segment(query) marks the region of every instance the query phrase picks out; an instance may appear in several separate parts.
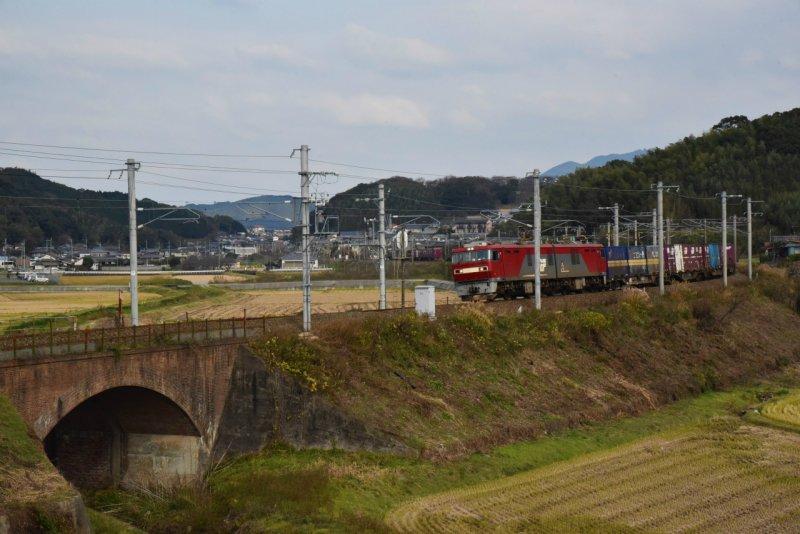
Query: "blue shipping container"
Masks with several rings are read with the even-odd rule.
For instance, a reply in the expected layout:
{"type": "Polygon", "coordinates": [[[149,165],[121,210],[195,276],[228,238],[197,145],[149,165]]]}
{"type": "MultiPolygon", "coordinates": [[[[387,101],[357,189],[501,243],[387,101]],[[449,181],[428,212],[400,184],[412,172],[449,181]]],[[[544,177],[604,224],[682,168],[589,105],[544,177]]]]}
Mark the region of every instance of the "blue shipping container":
{"type": "Polygon", "coordinates": [[[628,247],[622,246],[609,246],[605,248],[605,254],[607,262],[607,273],[609,278],[614,279],[619,279],[627,277],[629,274],[628,257],[628,247]]]}
{"type": "Polygon", "coordinates": [[[708,244],[708,263],[711,270],[716,270],[721,268],[720,245],[716,244],[708,244]]]}

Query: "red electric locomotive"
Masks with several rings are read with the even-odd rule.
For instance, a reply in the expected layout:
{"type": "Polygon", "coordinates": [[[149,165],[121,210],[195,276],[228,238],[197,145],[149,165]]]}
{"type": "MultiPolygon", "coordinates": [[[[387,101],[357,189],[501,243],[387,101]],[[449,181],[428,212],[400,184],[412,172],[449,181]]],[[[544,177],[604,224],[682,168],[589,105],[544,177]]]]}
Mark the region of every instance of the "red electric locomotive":
{"type": "MultiPolygon", "coordinates": [[[[493,300],[498,297],[509,299],[534,294],[534,247],[530,244],[495,244],[491,245],[479,245],[454,249],[452,257],[452,274],[457,293],[464,300],[483,298],[493,300]]],[[[586,289],[600,289],[604,286],[607,268],[601,244],[547,244],[541,246],[540,269],[542,291],[546,293],[565,292],[586,289]]]]}

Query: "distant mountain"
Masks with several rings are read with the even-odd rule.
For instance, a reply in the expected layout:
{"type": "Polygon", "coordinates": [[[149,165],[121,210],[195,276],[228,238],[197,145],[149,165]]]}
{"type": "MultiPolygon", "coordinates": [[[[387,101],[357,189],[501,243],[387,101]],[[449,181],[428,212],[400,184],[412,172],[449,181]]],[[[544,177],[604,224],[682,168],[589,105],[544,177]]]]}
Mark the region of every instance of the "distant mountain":
{"type": "Polygon", "coordinates": [[[601,167],[611,161],[616,160],[633,161],[634,158],[646,154],[648,151],[644,149],[639,149],[631,152],[620,154],[611,154],[596,156],[584,163],[580,163],[573,161],[564,162],[553,167],[543,172],[541,176],[552,177],[560,177],[571,173],[580,168],[592,168],[601,167]]]}
{"type": "Polygon", "coordinates": [[[197,210],[209,216],[227,216],[238,221],[246,227],[259,225],[269,229],[287,229],[293,226],[292,221],[296,221],[299,217],[299,201],[294,197],[287,195],[263,195],[235,201],[218,202],[211,204],[193,204],[186,206],[197,210]]]}
{"type": "MultiPolygon", "coordinates": [[[[86,241],[91,245],[98,243],[128,243],[128,223],[127,194],[119,192],[103,192],[84,189],[77,189],[45,179],[28,170],[16,168],[0,168],[0,239],[6,239],[10,245],[24,242],[30,247],[43,244],[47,239],[52,239],[54,245],[86,241]]],[[[168,206],[146,198],[138,201],[138,206],[144,210],[138,213],[138,222],[146,225],[139,229],[139,244],[170,241],[174,243],[184,239],[208,239],[219,232],[230,233],[245,231],[242,225],[228,217],[202,217],[193,222],[169,221],[147,222],[166,212],[152,209],[168,206]]],[[[172,217],[194,217],[189,211],[179,209],[172,217]]]]}

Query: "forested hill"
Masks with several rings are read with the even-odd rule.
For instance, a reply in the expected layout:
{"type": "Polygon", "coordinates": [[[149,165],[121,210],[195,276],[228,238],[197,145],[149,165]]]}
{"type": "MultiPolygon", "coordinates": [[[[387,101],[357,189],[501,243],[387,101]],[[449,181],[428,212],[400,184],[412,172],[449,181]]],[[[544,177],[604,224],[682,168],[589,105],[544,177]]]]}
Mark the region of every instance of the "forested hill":
{"type": "MultiPolygon", "coordinates": [[[[548,215],[585,220],[590,224],[597,221],[597,208],[618,202],[625,213],[649,212],[655,205],[655,195],[649,191],[652,184],[660,180],[667,184],[681,186],[677,194],[665,195],[665,215],[674,218],[714,218],[720,215],[719,200],[714,196],[723,191],[767,201],[757,209],[765,213],[757,226],[761,232],[789,233],[800,224],[800,108],[751,120],[741,116],[726,117],[701,136],[689,136],[664,148],[656,148],[630,162],[615,160],[602,167],[580,169],[543,186],[543,197],[550,209],[548,215]]],[[[442,218],[453,214],[476,213],[481,209],[515,205],[532,200],[531,180],[511,177],[450,177],[439,180],[425,181],[396,177],[384,181],[387,188],[387,212],[395,214],[427,213],[442,218]]],[[[376,184],[361,184],[331,199],[328,210],[342,218],[342,228],[364,228],[363,218],[375,216],[374,203],[357,202],[356,197],[376,196],[376,184]]],[[[732,199],[730,213],[742,212],[732,199]]]]}
{"type": "MultiPolygon", "coordinates": [[[[648,192],[623,190],[646,190],[658,181],[680,187],[678,194],[665,195],[665,214],[674,218],[712,218],[720,215],[720,201],[714,196],[723,191],[765,201],[757,210],[764,212],[762,228],[770,228],[779,233],[789,233],[800,224],[800,108],[768,115],[751,121],[743,116],[726,117],[704,135],[687,137],[662,149],[655,149],[631,162],[613,161],[601,168],[581,169],[544,188],[543,197],[553,206],[590,210],[618,201],[629,214],[654,208],[654,195],[648,192]]],[[[735,204],[739,199],[731,200],[731,212],[743,212],[735,204]]]]}
{"type": "MultiPolygon", "coordinates": [[[[442,219],[450,216],[471,213],[477,213],[483,209],[515,204],[520,196],[520,188],[526,184],[514,177],[491,177],[470,176],[468,177],[449,177],[437,180],[418,180],[402,177],[394,177],[383,181],[386,191],[386,213],[399,217],[425,214],[442,219]]],[[[377,214],[376,202],[365,202],[359,199],[377,196],[377,184],[360,184],[333,197],[325,210],[327,214],[339,216],[341,229],[364,229],[363,217],[371,218],[377,214]]]]}
{"type": "MultiPolygon", "coordinates": [[[[128,223],[127,194],[116,192],[101,192],[74,188],[44,179],[26,170],[14,168],[0,168],[0,240],[6,239],[10,245],[26,241],[28,246],[42,245],[46,239],[52,239],[54,245],[66,243],[71,239],[76,242],[88,241],[90,245],[98,243],[128,243],[128,223]]],[[[207,238],[220,231],[227,232],[245,231],[241,224],[228,217],[204,217],[196,223],[159,222],[148,225],[139,230],[139,239],[142,244],[148,239],[153,245],[158,241],[207,238]]],[[[165,206],[148,199],[141,199],[138,205],[144,208],[165,206]]],[[[154,212],[145,211],[138,214],[140,224],[158,215],[154,212]]],[[[174,216],[188,216],[188,212],[179,212],[174,216]]]]}

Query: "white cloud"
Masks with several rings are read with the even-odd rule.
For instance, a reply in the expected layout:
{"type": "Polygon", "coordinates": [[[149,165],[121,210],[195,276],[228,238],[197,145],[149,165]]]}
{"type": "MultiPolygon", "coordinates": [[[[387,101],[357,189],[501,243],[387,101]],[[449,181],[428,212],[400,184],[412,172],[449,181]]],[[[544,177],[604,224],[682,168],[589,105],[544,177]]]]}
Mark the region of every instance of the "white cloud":
{"type": "Polygon", "coordinates": [[[86,36],[70,44],[68,44],[61,49],[64,53],[73,57],[84,59],[107,61],[123,65],[134,63],[144,65],[164,67],[187,67],[190,63],[181,50],[167,43],[133,39],[122,39],[116,36],[112,37],[96,36],[86,36]]]}
{"type": "Polygon", "coordinates": [[[779,59],[779,64],[785,68],[791,70],[800,70],[800,56],[784,56],[779,59]]]}
{"type": "Polygon", "coordinates": [[[181,49],[168,42],[157,42],[145,39],[128,39],[117,36],[89,35],[77,36],[71,40],[67,37],[57,35],[55,42],[50,35],[33,37],[5,31],[0,37],[0,54],[8,56],[16,56],[46,60],[73,60],[89,62],[95,65],[99,63],[121,67],[140,66],[182,68],[189,66],[190,62],[181,49]]]}
{"type": "Polygon", "coordinates": [[[484,128],[484,123],[472,113],[465,109],[455,109],[448,113],[448,120],[455,125],[468,130],[478,130],[484,128]]]}
{"type": "Polygon", "coordinates": [[[236,48],[237,53],[247,58],[259,61],[267,61],[281,63],[292,66],[297,66],[310,67],[315,65],[314,61],[310,58],[300,53],[294,49],[284,44],[278,43],[263,43],[265,44],[243,45],[236,48]]]}
{"type": "Polygon", "coordinates": [[[242,97],[242,100],[248,104],[258,107],[270,107],[276,104],[276,98],[272,94],[261,91],[249,93],[242,97]]]}
{"type": "Polygon", "coordinates": [[[382,34],[356,24],[348,24],[345,31],[345,45],[352,55],[361,60],[365,60],[382,68],[395,69],[401,69],[442,66],[452,60],[451,54],[445,49],[418,38],[398,37],[393,37],[382,34]]]}
{"type": "Polygon", "coordinates": [[[395,126],[413,128],[427,128],[429,124],[428,116],[420,106],[411,100],[396,96],[387,96],[364,93],[355,96],[345,97],[330,94],[324,95],[319,99],[320,107],[330,111],[340,123],[347,125],[374,125],[395,126]]]}

